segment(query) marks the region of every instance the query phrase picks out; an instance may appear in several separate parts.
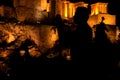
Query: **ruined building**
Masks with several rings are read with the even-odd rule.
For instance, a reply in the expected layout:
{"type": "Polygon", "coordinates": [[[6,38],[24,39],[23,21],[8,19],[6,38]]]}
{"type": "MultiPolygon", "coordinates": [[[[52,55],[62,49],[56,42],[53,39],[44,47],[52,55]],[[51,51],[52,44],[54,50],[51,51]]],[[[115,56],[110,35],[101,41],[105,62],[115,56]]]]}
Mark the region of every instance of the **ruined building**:
{"type": "MultiPolygon", "coordinates": [[[[14,8],[12,8],[2,5],[0,7],[0,15],[3,16],[10,18],[8,17],[14,17],[18,19],[20,21],[24,21],[26,20],[31,22],[36,21],[34,22],[39,22],[43,20],[47,20],[45,19],[49,18],[49,21],[53,21],[51,20],[56,16],[54,15],[59,14],[61,15],[63,19],[69,19],[73,17],[76,9],[78,6],[83,7],[88,7],[88,3],[81,2],[71,3],[70,1],[66,0],[13,0],[13,4],[14,8]]],[[[91,27],[96,24],[97,24],[101,21],[101,17],[104,16],[105,18],[105,23],[109,25],[116,25],[116,15],[112,15],[108,13],[107,9],[108,3],[96,2],[98,3],[91,4],[91,12],[88,22],[91,27]]]]}
{"type": "MultiPolygon", "coordinates": [[[[35,22],[40,22],[45,20],[46,22],[46,19],[49,19],[49,21],[52,21],[57,13],[61,15],[63,19],[70,19],[74,17],[75,11],[78,6],[83,7],[88,7],[88,3],[81,2],[71,3],[70,1],[64,0],[13,0],[13,7],[2,5],[0,5],[0,15],[4,17],[10,18],[14,17],[18,19],[21,23],[22,21],[35,22]]],[[[9,24],[10,29],[9,36],[11,36],[15,30],[15,34],[19,35],[19,31],[21,34],[22,28],[25,35],[26,34],[31,35],[33,40],[38,44],[40,44],[40,48],[41,47],[43,48],[41,50],[45,51],[46,49],[46,47],[51,47],[51,44],[53,47],[53,43],[57,40],[58,36],[52,31],[51,30],[51,26],[47,25],[46,26],[42,25],[44,27],[39,27],[34,30],[33,29],[31,25],[27,25],[24,29],[24,27],[20,25],[17,25],[17,27],[15,27],[11,24],[10,26],[9,24]],[[45,50],[43,49],[45,46],[45,50]],[[30,28],[28,27],[27,26],[30,26],[30,28]],[[20,26],[20,30],[19,28],[20,26]],[[39,33],[40,31],[40,35],[39,33]],[[36,33],[36,37],[35,35],[36,33]]],[[[92,27],[97,24],[101,21],[101,17],[105,16],[105,23],[107,24],[107,28],[109,28],[109,32],[107,33],[110,40],[114,42],[116,38],[116,15],[112,15],[108,13],[107,9],[108,3],[96,2],[98,3],[92,4],[91,5],[91,14],[89,15],[88,24],[92,27]]],[[[9,42],[15,37],[10,38],[9,42]]],[[[8,29],[7,27],[6,29],[8,29]]],[[[4,26],[3,27],[4,29],[4,26]]],[[[26,39],[26,36],[25,37],[26,39]]]]}
{"type": "MultiPolygon", "coordinates": [[[[90,5],[91,9],[91,13],[89,18],[88,23],[92,28],[93,26],[94,25],[99,24],[101,20],[101,17],[104,17],[105,19],[105,21],[104,22],[109,25],[116,25],[116,15],[113,15],[109,14],[107,10],[108,10],[108,3],[98,2],[90,5]]],[[[55,6],[51,5],[53,10],[54,7],[55,11],[51,11],[54,12],[54,16],[56,14],[61,14],[62,18],[67,19],[69,19],[73,17],[76,9],[78,7],[86,7],[87,8],[89,4],[87,3],[85,3],[81,1],[82,2],[71,3],[70,1],[65,0],[61,0],[57,1],[55,6]]],[[[56,0],[52,0],[54,1],[56,0]]],[[[55,5],[55,2],[54,3],[55,5]]]]}
{"type": "Polygon", "coordinates": [[[107,3],[97,2],[99,3],[91,4],[91,12],[88,22],[90,26],[94,26],[95,24],[99,24],[101,21],[101,17],[104,17],[105,18],[104,23],[108,25],[116,25],[116,15],[113,15],[109,14],[107,10],[108,10],[108,3],[107,3]]]}

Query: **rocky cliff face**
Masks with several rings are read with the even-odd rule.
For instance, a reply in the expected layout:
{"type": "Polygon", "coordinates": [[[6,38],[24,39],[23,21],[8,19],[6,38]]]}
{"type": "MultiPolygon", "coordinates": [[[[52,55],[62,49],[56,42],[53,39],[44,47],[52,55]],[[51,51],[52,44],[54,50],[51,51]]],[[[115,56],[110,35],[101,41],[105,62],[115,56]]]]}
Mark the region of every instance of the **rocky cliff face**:
{"type": "MultiPolygon", "coordinates": [[[[28,49],[29,53],[33,56],[39,56],[45,53],[46,53],[46,51],[54,46],[55,42],[58,38],[58,36],[57,32],[55,33],[54,34],[54,30],[50,29],[54,26],[42,25],[18,25],[11,23],[6,23],[4,24],[0,24],[0,29],[1,35],[4,34],[2,35],[4,36],[0,36],[1,37],[0,40],[0,44],[4,44],[4,46],[1,46],[0,49],[0,54],[4,53],[4,52],[8,54],[13,53],[13,51],[17,50],[18,49],[22,46],[23,45],[23,47],[24,47],[27,45],[29,47],[34,46],[32,48],[28,49]],[[24,45],[22,44],[25,44],[26,41],[27,39],[27,42],[26,45],[24,45]],[[29,46],[28,43],[30,44],[29,46]],[[6,43],[3,43],[4,42],[6,43]]],[[[21,48],[20,52],[22,50],[21,48]]]]}

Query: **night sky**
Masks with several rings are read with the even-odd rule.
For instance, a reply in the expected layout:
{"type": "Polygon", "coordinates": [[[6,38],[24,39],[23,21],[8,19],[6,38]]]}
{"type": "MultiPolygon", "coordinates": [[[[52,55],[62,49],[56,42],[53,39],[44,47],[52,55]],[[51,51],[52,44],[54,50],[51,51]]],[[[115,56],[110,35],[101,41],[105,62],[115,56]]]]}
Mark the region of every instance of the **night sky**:
{"type": "Polygon", "coordinates": [[[0,5],[2,5],[2,4],[7,6],[11,6],[12,8],[13,4],[12,1],[14,0],[0,0],[0,5]]]}

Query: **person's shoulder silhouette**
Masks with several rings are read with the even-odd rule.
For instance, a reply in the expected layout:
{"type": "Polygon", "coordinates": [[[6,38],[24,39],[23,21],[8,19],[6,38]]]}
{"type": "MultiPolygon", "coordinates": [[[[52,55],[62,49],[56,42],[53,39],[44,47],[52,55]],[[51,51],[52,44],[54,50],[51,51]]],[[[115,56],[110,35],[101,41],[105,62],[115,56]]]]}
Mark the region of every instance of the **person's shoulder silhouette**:
{"type": "Polygon", "coordinates": [[[105,18],[103,17],[100,18],[102,19],[100,23],[99,25],[98,23],[96,30],[97,28],[97,32],[99,30],[104,31],[104,30],[108,31],[106,27],[106,24],[104,22],[105,18]]]}
{"type": "Polygon", "coordinates": [[[105,25],[104,20],[106,19],[103,17],[100,18],[102,19],[100,24],[103,25],[105,25]]]}

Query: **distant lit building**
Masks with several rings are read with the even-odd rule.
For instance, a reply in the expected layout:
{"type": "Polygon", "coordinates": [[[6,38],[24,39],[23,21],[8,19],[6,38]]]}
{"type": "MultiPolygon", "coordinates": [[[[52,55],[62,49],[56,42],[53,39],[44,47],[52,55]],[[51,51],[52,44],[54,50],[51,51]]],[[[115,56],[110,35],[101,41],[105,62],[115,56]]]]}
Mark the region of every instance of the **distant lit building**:
{"type": "Polygon", "coordinates": [[[105,18],[104,23],[110,25],[116,25],[116,15],[113,15],[109,14],[107,10],[108,10],[108,3],[98,2],[99,3],[91,4],[91,12],[88,22],[91,27],[93,27],[95,25],[100,23],[101,21],[101,17],[104,17],[105,18]]]}
{"type": "MultiPolygon", "coordinates": [[[[63,19],[68,19],[73,18],[73,17],[75,13],[75,11],[77,7],[86,7],[86,8],[88,7],[88,3],[86,3],[82,1],[74,3],[73,3],[68,0],[13,0],[13,3],[14,9],[11,8],[3,5],[0,6],[0,14],[1,16],[10,17],[14,17],[14,16],[20,21],[24,21],[26,20],[31,22],[36,21],[41,21],[46,19],[47,18],[51,19],[48,21],[53,21],[52,18],[53,20],[56,14],[60,14],[63,19]]],[[[109,25],[116,25],[116,15],[113,15],[109,14],[107,10],[108,10],[108,3],[98,2],[97,3],[91,4],[91,12],[90,16],[88,20],[88,24],[92,27],[97,24],[100,23],[101,19],[101,17],[103,17],[104,15],[105,19],[104,22],[109,25]]]]}
{"type": "Polygon", "coordinates": [[[83,2],[71,3],[70,1],[64,0],[13,0],[13,2],[16,12],[18,20],[23,21],[26,19],[29,20],[31,20],[31,18],[33,18],[32,20],[36,19],[41,19],[43,16],[42,11],[46,11],[49,15],[50,19],[51,18],[55,17],[56,14],[59,14],[63,17],[61,18],[66,18],[68,19],[73,17],[76,9],[78,6],[85,7],[87,7],[88,4],[83,2]]]}
{"type": "Polygon", "coordinates": [[[54,14],[54,15],[59,14],[63,17],[62,18],[68,19],[73,17],[75,13],[75,11],[78,6],[83,7],[87,7],[88,5],[88,4],[83,2],[71,3],[70,1],[66,0],[56,0],[58,1],[52,0],[48,0],[51,1],[53,4],[49,5],[51,6],[50,10],[49,10],[52,14],[53,11],[51,9],[55,9],[54,14]],[[54,3],[56,5],[53,5],[54,3]]]}
{"type": "MultiPolygon", "coordinates": [[[[75,13],[76,8],[79,7],[84,7],[88,8],[88,4],[83,2],[84,1],[73,3],[69,2],[71,1],[65,0],[59,0],[55,1],[57,0],[49,0],[49,4],[51,2],[50,1],[53,3],[50,5],[49,5],[50,7],[49,13],[50,12],[52,16],[55,16],[56,14],[60,14],[63,19],[68,19],[73,18],[73,17],[75,13]]],[[[104,17],[105,18],[104,22],[106,23],[104,24],[112,25],[116,25],[116,15],[112,15],[108,13],[108,3],[98,2],[90,5],[91,7],[91,12],[90,16],[88,20],[88,24],[92,27],[95,25],[100,23],[101,21],[101,17],[104,17]]]]}

